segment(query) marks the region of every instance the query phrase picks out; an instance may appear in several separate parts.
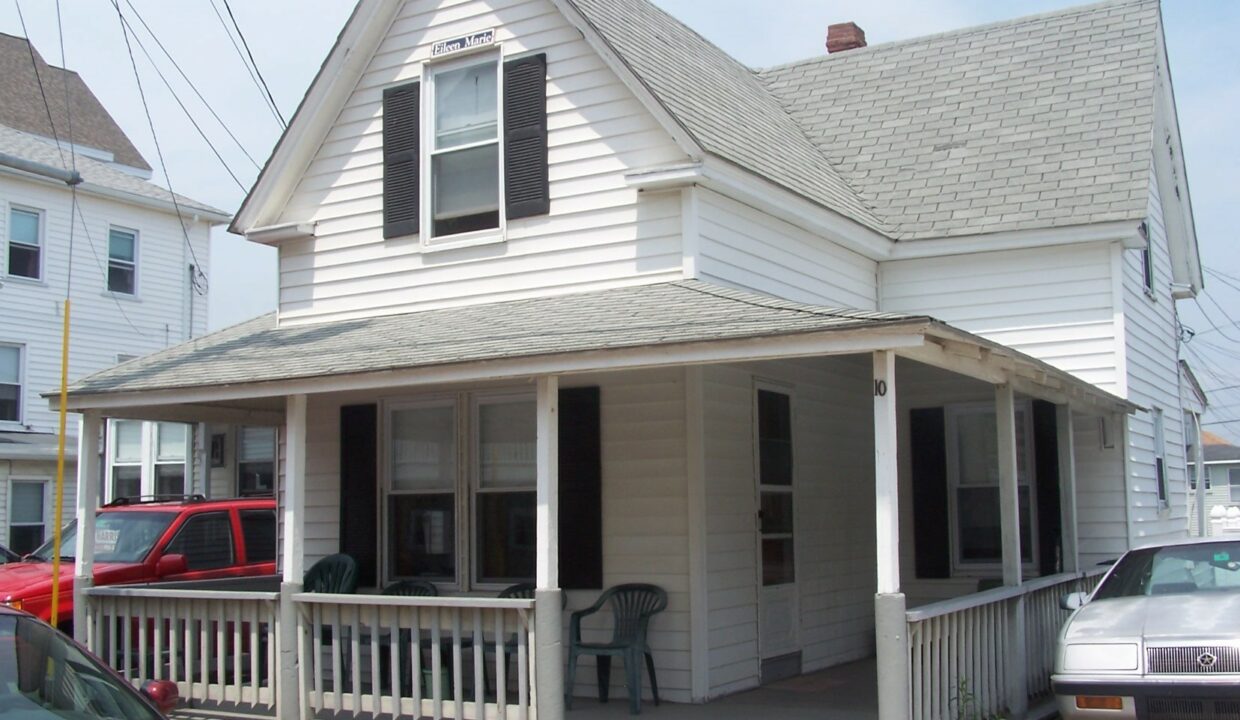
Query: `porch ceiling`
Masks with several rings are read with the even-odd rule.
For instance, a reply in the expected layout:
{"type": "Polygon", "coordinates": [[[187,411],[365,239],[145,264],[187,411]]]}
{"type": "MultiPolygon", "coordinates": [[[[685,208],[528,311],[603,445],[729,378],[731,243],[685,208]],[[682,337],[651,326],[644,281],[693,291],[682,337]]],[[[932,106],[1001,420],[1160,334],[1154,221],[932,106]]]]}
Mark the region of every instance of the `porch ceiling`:
{"type": "Polygon", "coordinates": [[[336,391],[531,377],[537,375],[893,350],[909,357],[998,383],[1009,376],[1029,386],[1021,390],[1036,395],[1057,392],[1126,410],[1125,402],[1046,364],[926,317],[806,305],[690,280],[551,297],[493,303],[390,316],[284,327],[270,314],[78,380],[69,390],[69,409],[152,408],[191,403],[220,412],[278,413],[278,406],[242,406],[237,401],[336,391]]]}

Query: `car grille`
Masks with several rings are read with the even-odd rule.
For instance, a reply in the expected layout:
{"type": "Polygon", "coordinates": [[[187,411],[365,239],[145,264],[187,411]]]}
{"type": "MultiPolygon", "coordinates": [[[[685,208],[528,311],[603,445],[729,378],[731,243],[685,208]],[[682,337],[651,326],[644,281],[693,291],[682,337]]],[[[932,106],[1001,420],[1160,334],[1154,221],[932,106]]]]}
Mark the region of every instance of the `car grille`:
{"type": "Polygon", "coordinates": [[[1156,647],[1147,649],[1147,674],[1199,674],[1240,673],[1240,648],[1223,646],[1196,646],[1194,647],[1156,647]]]}
{"type": "Polygon", "coordinates": [[[1240,700],[1181,699],[1163,698],[1153,698],[1148,701],[1146,717],[1150,720],[1240,720],[1240,700]]]}

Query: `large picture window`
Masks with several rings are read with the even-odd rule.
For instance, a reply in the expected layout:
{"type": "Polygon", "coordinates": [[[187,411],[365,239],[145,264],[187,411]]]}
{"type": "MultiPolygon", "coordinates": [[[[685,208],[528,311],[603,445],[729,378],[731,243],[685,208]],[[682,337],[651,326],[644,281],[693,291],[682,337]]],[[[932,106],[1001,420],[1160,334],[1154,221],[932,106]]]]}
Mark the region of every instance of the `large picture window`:
{"type": "Polygon", "coordinates": [[[36,210],[16,207],[12,207],[10,211],[7,271],[10,276],[38,279],[42,278],[42,213],[36,210]]]}
{"type": "MultiPolygon", "coordinates": [[[[992,405],[960,405],[947,407],[947,454],[949,487],[949,506],[953,529],[952,538],[954,565],[961,571],[993,569],[1002,565],[1002,534],[1000,516],[999,467],[996,413],[992,405]]],[[[1032,567],[1036,561],[1036,514],[1034,504],[1033,440],[1029,405],[1025,403],[1017,406],[1015,413],[1017,468],[1021,555],[1023,563],[1032,567]]]]}
{"type": "Polygon", "coordinates": [[[428,87],[431,106],[425,187],[430,196],[429,237],[434,238],[498,229],[500,225],[500,78],[498,56],[490,55],[482,59],[470,58],[431,68],[428,87]]]}

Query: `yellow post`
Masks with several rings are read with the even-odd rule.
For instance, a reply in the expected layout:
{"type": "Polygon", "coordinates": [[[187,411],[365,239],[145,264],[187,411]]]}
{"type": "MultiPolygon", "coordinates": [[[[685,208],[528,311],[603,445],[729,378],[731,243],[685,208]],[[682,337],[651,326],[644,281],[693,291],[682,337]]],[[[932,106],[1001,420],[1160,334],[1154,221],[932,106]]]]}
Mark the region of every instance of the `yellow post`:
{"type": "Polygon", "coordinates": [[[70,323],[70,302],[67,296],[64,302],[64,315],[62,337],[61,378],[59,400],[59,428],[57,470],[55,493],[53,521],[52,590],[50,624],[54,627],[58,626],[60,595],[60,569],[61,557],[63,501],[67,411],[67,383],[70,323]]]}

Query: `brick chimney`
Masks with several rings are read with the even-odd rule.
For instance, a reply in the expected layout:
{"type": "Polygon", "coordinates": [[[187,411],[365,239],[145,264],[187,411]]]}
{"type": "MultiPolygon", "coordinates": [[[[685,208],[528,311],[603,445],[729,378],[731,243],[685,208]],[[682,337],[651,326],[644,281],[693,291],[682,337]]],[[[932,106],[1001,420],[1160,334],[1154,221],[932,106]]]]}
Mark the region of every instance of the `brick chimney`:
{"type": "Polygon", "coordinates": [[[829,53],[833,53],[865,47],[866,43],[864,31],[853,22],[833,24],[828,27],[826,46],[829,53]]]}

